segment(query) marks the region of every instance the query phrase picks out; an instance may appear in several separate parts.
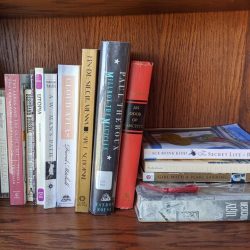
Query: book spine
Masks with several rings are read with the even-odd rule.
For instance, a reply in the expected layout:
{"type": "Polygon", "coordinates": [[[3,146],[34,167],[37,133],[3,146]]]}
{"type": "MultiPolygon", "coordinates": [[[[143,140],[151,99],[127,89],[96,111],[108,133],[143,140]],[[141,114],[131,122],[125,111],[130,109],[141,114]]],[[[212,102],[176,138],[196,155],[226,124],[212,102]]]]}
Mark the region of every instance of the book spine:
{"type": "Polygon", "coordinates": [[[4,90],[0,90],[0,163],[1,161],[0,168],[0,179],[1,187],[0,187],[2,196],[3,194],[5,195],[9,194],[9,185],[8,166],[8,156],[7,137],[6,119],[6,115],[5,96],[5,92],[4,90]]]}
{"type": "Polygon", "coordinates": [[[75,187],[76,175],[77,153],[78,112],[80,76],[80,65],[59,65],[58,68],[58,133],[57,156],[57,207],[73,207],[75,204],[75,187]]]}
{"type": "Polygon", "coordinates": [[[144,160],[150,160],[171,159],[250,159],[250,149],[144,149],[143,152],[143,156],[144,160]]]}
{"type": "Polygon", "coordinates": [[[26,196],[24,184],[24,174],[23,157],[22,134],[21,114],[21,110],[20,103],[21,105],[20,94],[20,79],[18,74],[4,74],[5,83],[6,101],[7,125],[8,150],[9,168],[9,176],[10,198],[10,205],[21,205],[25,204],[25,200],[26,196]]]}
{"type": "Polygon", "coordinates": [[[25,116],[26,112],[25,99],[25,90],[29,88],[30,88],[30,75],[28,74],[20,74],[20,89],[21,107],[21,111],[22,129],[22,133],[23,151],[23,163],[25,175],[25,183],[26,201],[28,197],[27,190],[27,172],[28,170],[27,165],[26,146],[26,120],[25,116]]]}
{"type": "Polygon", "coordinates": [[[56,207],[56,159],[57,161],[56,154],[57,132],[57,74],[44,74],[45,88],[45,145],[47,145],[45,151],[45,192],[44,209],[56,207]]]}
{"type": "Polygon", "coordinates": [[[94,49],[83,49],[82,52],[81,83],[80,90],[79,117],[78,138],[77,172],[76,195],[76,201],[75,212],[88,212],[89,208],[90,188],[91,168],[92,158],[93,136],[94,117],[95,105],[96,80],[97,66],[97,60],[98,50],[94,49]]]}
{"type": "Polygon", "coordinates": [[[143,200],[143,198],[139,196],[137,200],[136,209],[137,216],[139,221],[144,222],[180,222],[203,221],[244,221],[250,219],[250,201],[244,198],[234,199],[222,197],[221,199],[218,195],[215,199],[204,199],[200,198],[195,200],[177,200],[179,199],[166,201],[164,199],[155,201],[153,200],[143,200]]]}
{"type": "Polygon", "coordinates": [[[126,112],[123,132],[122,137],[121,151],[119,169],[117,182],[117,186],[115,206],[122,209],[128,209],[133,208],[135,189],[141,147],[142,137],[144,126],[145,108],[148,100],[152,71],[153,65],[151,62],[135,61],[131,62],[128,87],[128,91],[126,99],[126,112]],[[129,158],[129,164],[127,163],[129,158]]]}
{"type": "Polygon", "coordinates": [[[32,183],[33,203],[35,206],[37,203],[37,191],[36,193],[37,187],[37,169],[36,150],[36,110],[35,85],[35,71],[36,70],[32,69],[30,71],[30,79],[31,99],[31,109],[32,117],[31,121],[32,131],[32,158],[33,164],[32,179],[32,183]]]}
{"type": "Polygon", "coordinates": [[[35,160],[33,156],[34,155],[33,148],[33,143],[34,139],[33,136],[34,136],[33,132],[35,128],[34,127],[34,100],[31,89],[26,89],[25,92],[25,108],[26,128],[26,155],[27,171],[26,169],[27,175],[27,201],[34,201],[34,197],[33,176],[33,171],[35,162],[33,161],[35,160]]]}
{"type": "Polygon", "coordinates": [[[39,205],[43,205],[44,203],[44,197],[45,175],[45,125],[44,118],[45,114],[44,107],[45,109],[44,100],[44,75],[43,68],[35,68],[35,90],[36,112],[36,172],[36,177],[37,185],[36,183],[37,204],[39,205]]]}
{"type": "Polygon", "coordinates": [[[250,174],[248,173],[168,173],[164,172],[160,173],[153,173],[143,172],[142,175],[142,180],[145,182],[198,182],[213,182],[234,183],[242,183],[249,182],[250,180],[250,174]]]}
{"type": "Polygon", "coordinates": [[[93,152],[92,177],[90,207],[90,213],[97,215],[107,215],[114,211],[114,203],[116,187],[116,182],[119,160],[120,146],[122,131],[122,127],[124,115],[124,108],[128,69],[129,63],[130,47],[130,43],[112,42],[104,41],[101,45],[100,55],[99,74],[97,97],[97,103],[95,121],[94,149],[93,152]]]}

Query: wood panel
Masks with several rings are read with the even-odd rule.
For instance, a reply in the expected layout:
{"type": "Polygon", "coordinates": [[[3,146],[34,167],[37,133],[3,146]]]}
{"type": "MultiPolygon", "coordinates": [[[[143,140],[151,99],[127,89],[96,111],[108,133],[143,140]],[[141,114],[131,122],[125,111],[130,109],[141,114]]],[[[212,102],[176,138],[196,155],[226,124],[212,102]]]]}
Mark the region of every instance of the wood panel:
{"type": "Polygon", "coordinates": [[[237,222],[231,223],[227,222],[207,223],[139,223],[133,210],[125,211],[116,211],[113,215],[104,217],[85,214],[75,214],[73,208],[61,208],[45,210],[41,207],[9,207],[7,202],[0,201],[0,248],[3,249],[56,249],[125,249],[129,250],[142,249],[214,249],[248,249],[249,244],[250,224],[246,222],[237,222]]]}
{"type": "Polygon", "coordinates": [[[23,17],[32,16],[63,16],[82,15],[86,16],[101,15],[116,15],[139,14],[146,14],[170,12],[181,12],[204,11],[243,10],[250,9],[250,2],[247,0],[201,0],[156,0],[80,0],[76,1],[64,0],[45,0],[41,1],[23,0],[0,0],[0,16],[25,16],[23,17]]]}
{"type": "Polygon", "coordinates": [[[115,40],[130,41],[132,45],[132,58],[143,60],[150,60],[154,62],[154,70],[146,121],[146,127],[172,127],[205,126],[235,122],[239,120],[240,92],[243,77],[247,26],[248,22],[248,11],[237,11],[233,12],[195,13],[130,16],[51,18],[12,18],[0,19],[0,77],[3,87],[3,73],[25,73],[32,67],[39,66],[56,68],[57,64],[80,64],[81,48],[86,47],[98,47],[100,40],[115,40]]]}
{"type": "Polygon", "coordinates": [[[241,90],[241,97],[240,110],[239,112],[240,116],[239,123],[250,132],[250,13],[249,11],[248,20],[248,26],[246,38],[245,60],[244,74],[243,79],[243,84],[241,90]]]}

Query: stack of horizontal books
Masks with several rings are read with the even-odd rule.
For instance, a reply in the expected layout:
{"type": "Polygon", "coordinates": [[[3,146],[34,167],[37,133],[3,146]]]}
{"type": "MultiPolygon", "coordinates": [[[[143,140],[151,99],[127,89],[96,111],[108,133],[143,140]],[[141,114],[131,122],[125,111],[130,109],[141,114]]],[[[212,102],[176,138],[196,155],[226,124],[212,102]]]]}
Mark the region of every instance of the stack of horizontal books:
{"type": "Polygon", "coordinates": [[[228,125],[198,128],[178,129],[149,129],[144,132],[144,138],[141,165],[142,181],[137,187],[137,198],[136,209],[139,221],[192,221],[235,220],[249,220],[250,183],[248,183],[250,179],[250,134],[237,124],[228,124],[228,125]]]}

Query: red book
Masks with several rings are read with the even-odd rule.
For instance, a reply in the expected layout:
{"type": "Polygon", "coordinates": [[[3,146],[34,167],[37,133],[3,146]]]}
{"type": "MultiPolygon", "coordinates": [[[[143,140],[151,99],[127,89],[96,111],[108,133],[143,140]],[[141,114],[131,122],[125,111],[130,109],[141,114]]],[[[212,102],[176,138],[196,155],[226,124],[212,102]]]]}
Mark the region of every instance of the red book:
{"type": "Polygon", "coordinates": [[[141,146],[144,124],[145,107],[148,101],[148,98],[152,73],[153,63],[142,61],[132,61],[131,63],[128,87],[126,101],[126,110],[124,128],[122,138],[120,158],[117,183],[115,208],[128,209],[133,208],[135,190],[141,146]]]}
{"type": "Polygon", "coordinates": [[[20,80],[18,74],[5,74],[4,78],[5,80],[6,105],[7,125],[8,154],[9,168],[9,181],[10,203],[12,205],[24,205],[26,201],[25,196],[24,174],[23,157],[22,130],[21,109],[20,80]]]}

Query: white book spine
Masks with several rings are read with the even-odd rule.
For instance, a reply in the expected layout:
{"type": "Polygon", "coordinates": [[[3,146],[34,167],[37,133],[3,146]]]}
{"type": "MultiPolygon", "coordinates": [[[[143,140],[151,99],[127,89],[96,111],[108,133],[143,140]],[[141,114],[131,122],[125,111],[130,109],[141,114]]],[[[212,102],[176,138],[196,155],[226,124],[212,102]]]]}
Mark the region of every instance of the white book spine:
{"type": "Polygon", "coordinates": [[[39,205],[43,205],[44,203],[44,197],[45,175],[45,124],[44,119],[45,115],[44,108],[44,79],[43,68],[35,68],[35,90],[36,112],[36,160],[37,160],[36,164],[36,168],[37,174],[36,172],[37,182],[36,188],[37,200],[37,204],[39,205]]]}
{"type": "Polygon", "coordinates": [[[57,151],[56,147],[57,143],[57,74],[44,74],[45,86],[45,146],[46,144],[45,155],[45,194],[44,209],[56,207],[56,155],[57,151]]]}
{"type": "Polygon", "coordinates": [[[34,126],[34,106],[32,90],[30,89],[26,89],[25,92],[25,108],[26,128],[26,152],[27,182],[27,200],[29,201],[33,201],[34,192],[33,183],[33,171],[35,162],[33,148],[34,135],[33,130],[35,129],[34,126]]]}
{"type": "Polygon", "coordinates": [[[58,133],[57,156],[57,207],[73,207],[75,204],[75,191],[76,173],[77,151],[77,142],[78,120],[78,109],[79,93],[80,71],[80,66],[76,65],[59,65],[58,68],[58,133]]]}
{"type": "Polygon", "coordinates": [[[0,158],[1,162],[0,167],[0,173],[1,193],[5,194],[9,193],[9,185],[8,166],[8,156],[7,139],[6,120],[6,115],[5,100],[4,91],[2,90],[0,90],[1,91],[0,96],[0,158]]]}
{"type": "Polygon", "coordinates": [[[162,148],[164,149],[144,149],[144,160],[159,159],[250,159],[250,149],[201,149],[203,148],[197,149],[198,148],[192,149],[193,148],[185,149],[168,149],[162,148]]]}

